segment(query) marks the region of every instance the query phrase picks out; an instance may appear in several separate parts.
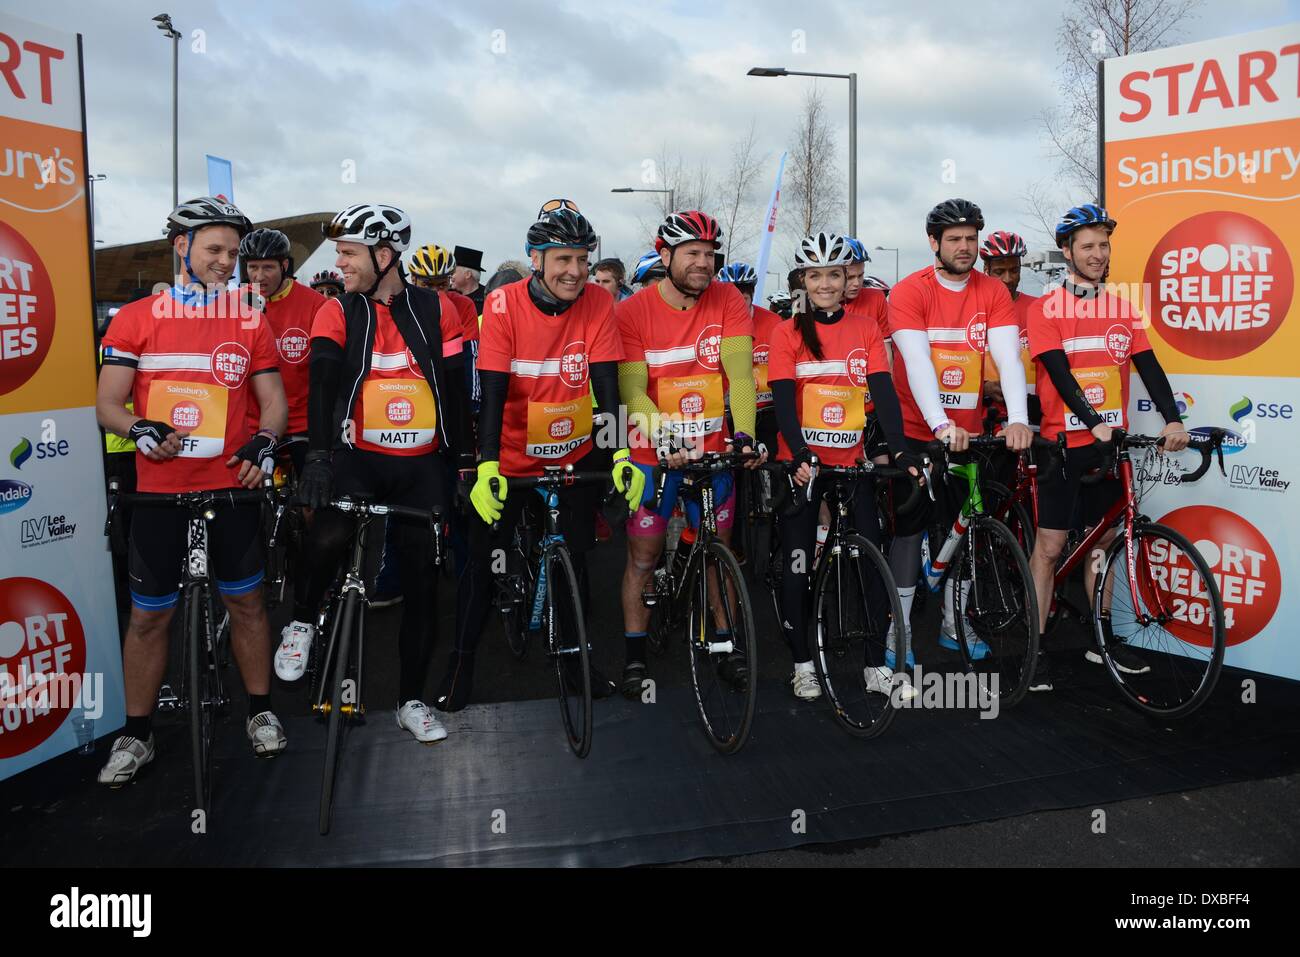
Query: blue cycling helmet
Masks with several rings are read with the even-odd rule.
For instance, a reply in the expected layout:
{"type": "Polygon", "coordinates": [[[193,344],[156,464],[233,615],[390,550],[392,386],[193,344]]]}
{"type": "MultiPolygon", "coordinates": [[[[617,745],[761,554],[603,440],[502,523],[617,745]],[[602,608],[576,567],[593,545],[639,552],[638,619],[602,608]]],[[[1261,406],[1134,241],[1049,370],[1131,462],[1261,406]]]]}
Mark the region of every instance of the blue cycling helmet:
{"type": "Polygon", "coordinates": [[[722,267],[715,277],[717,281],[739,285],[757,285],[757,275],[753,267],[746,263],[740,262],[732,262],[722,267]]]}
{"type": "Polygon", "coordinates": [[[1116,221],[1110,217],[1105,208],[1090,203],[1075,207],[1066,212],[1055,228],[1055,238],[1058,248],[1063,248],[1071,234],[1081,228],[1091,226],[1103,226],[1112,232],[1116,227],[1116,221]]]}
{"type": "Polygon", "coordinates": [[[870,262],[871,258],[864,245],[861,241],[853,237],[845,237],[845,242],[848,247],[852,262],[870,262]]]}
{"type": "Polygon", "coordinates": [[[666,276],[667,272],[657,251],[651,250],[639,258],[633,271],[632,281],[639,284],[666,276]]]}

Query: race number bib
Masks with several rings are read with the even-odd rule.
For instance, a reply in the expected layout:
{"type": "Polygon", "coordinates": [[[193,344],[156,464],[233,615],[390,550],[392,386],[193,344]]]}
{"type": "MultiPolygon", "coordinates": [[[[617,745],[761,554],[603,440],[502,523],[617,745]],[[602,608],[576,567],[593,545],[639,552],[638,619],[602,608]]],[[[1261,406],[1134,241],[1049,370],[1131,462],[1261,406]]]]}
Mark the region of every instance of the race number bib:
{"type": "Polygon", "coordinates": [[[380,448],[405,450],[422,448],[433,444],[436,430],[436,408],[430,387],[424,379],[389,378],[368,380],[363,387],[363,419],[362,440],[380,448]]]}
{"type": "Polygon", "coordinates": [[[854,386],[834,386],[811,383],[802,386],[802,432],[805,442],[810,446],[833,449],[853,448],[861,441],[865,420],[864,389],[854,386]]]}
{"type": "Polygon", "coordinates": [[[561,459],[588,441],[591,435],[593,418],[590,396],[567,402],[529,402],[527,415],[526,455],[540,459],[561,459]]]}
{"type": "Polygon", "coordinates": [[[941,402],[945,409],[976,409],[980,401],[982,355],[972,351],[961,351],[937,347],[932,349],[932,360],[938,382],[941,402]]]}
{"type": "MultiPolygon", "coordinates": [[[[1123,423],[1122,393],[1120,371],[1116,365],[1098,368],[1076,369],[1071,370],[1089,403],[1100,416],[1105,424],[1112,427],[1121,427],[1123,423]]],[[[1067,408],[1065,414],[1066,430],[1071,431],[1088,431],[1089,427],[1067,408]]]]}
{"type": "Polygon", "coordinates": [[[212,458],[222,455],[225,447],[228,393],[226,389],[215,385],[156,379],[150,383],[146,413],[149,417],[169,424],[179,431],[189,433],[189,437],[183,441],[179,456],[189,458],[212,458]]]}
{"type": "Polygon", "coordinates": [[[722,376],[719,372],[700,375],[681,377],[666,377],[660,380],[658,390],[658,406],[664,417],[664,426],[681,438],[694,438],[722,431],[724,402],[722,376]]]}

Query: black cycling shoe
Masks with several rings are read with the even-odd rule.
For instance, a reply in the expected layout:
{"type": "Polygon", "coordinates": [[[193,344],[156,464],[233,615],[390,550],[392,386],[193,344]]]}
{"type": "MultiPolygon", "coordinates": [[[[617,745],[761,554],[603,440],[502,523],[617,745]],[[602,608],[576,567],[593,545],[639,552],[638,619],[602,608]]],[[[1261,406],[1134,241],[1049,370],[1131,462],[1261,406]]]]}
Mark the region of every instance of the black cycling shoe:
{"type": "Polygon", "coordinates": [[[461,653],[453,650],[448,661],[448,666],[434,697],[433,706],[441,712],[455,712],[461,710],[470,703],[474,666],[474,653],[461,653]]]}
{"type": "Polygon", "coordinates": [[[731,686],[734,691],[743,693],[748,689],[749,675],[749,669],[743,653],[736,651],[726,656],[717,666],[717,672],[720,678],[731,686]]]}
{"type": "Polygon", "coordinates": [[[645,663],[638,661],[634,661],[626,664],[623,670],[620,683],[620,693],[629,700],[637,700],[643,692],[643,683],[648,677],[648,670],[645,663]]]}
{"type": "Polygon", "coordinates": [[[1052,691],[1054,687],[1054,674],[1048,656],[1042,651],[1037,654],[1033,677],[1028,688],[1030,692],[1039,692],[1052,691]]]}
{"type": "MultiPolygon", "coordinates": [[[[592,700],[598,700],[606,698],[614,694],[617,689],[614,683],[603,675],[594,665],[589,665],[590,684],[592,700]]],[[[566,659],[564,670],[566,683],[575,694],[581,694],[581,679],[576,660],[571,657],[566,659]]]]}

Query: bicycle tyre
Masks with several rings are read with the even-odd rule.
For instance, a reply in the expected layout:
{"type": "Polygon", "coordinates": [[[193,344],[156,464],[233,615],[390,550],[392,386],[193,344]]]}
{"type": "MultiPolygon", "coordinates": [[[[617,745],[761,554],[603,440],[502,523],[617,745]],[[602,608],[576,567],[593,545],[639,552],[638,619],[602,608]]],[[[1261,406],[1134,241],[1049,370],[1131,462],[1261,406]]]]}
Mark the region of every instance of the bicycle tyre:
{"type": "Polygon", "coordinates": [[[185,612],[189,693],[188,700],[193,779],[196,808],[206,813],[210,810],[212,789],[211,758],[214,735],[216,703],[212,688],[212,669],[216,666],[206,631],[210,626],[206,590],[201,584],[194,584],[186,591],[185,612]]]}
{"type": "Polygon", "coordinates": [[[816,647],[813,660],[825,694],[839,726],[854,737],[871,738],[883,733],[891,723],[897,709],[892,695],[883,696],[866,690],[867,649],[872,639],[867,632],[871,624],[866,581],[861,571],[875,571],[889,603],[888,615],[883,621],[886,631],[878,638],[881,661],[885,661],[885,652],[892,649],[896,668],[905,659],[901,646],[902,628],[894,627],[892,647],[889,646],[888,621],[903,622],[903,612],[896,583],[887,561],[877,547],[859,533],[849,531],[840,537],[840,550],[823,549],[823,559],[818,570],[813,602],[816,647]],[[862,656],[857,656],[841,646],[844,641],[844,591],[851,587],[859,597],[862,610],[862,656]],[[841,661],[848,667],[843,677],[832,673],[832,664],[841,661]],[[849,562],[865,555],[866,569],[849,562]],[[853,571],[847,583],[841,569],[853,571]],[[832,633],[831,624],[838,624],[837,634],[832,633]]]}
{"type": "Polygon", "coordinates": [[[542,554],[547,569],[544,630],[548,637],[549,650],[555,662],[560,707],[569,747],[578,758],[585,758],[590,751],[592,740],[592,698],[589,653],[578,581],[567,547],[558,541],[542,554]],[[572,618],[575,634],[568,640],[557,640],[566,603],[572,618]],[[579,672],[578,687],[572,686],[566,673],[566,662],[576,660],[579,672]]]}
{"type": "Polygon", "coordinates": [[[333,798],[341,755],[343,733],[345,729],[344,715],[341,709],[351,649],[353,626],[360,602],[356,592],[349,590],[342,598],[343,607],[339,613],[338,641],[335,653],[327,665],[332,693],[330,697],[319,814],[319,830],[321,835],[327,835],[331,827],[333,798]]]}
{"type": "Polygon", "coordinates": [[[1002,522],[1012,533],[1026,556],[1033,554],[1036,532],[1029,509],[1018,498],[1014,497],[1008,487],[996,481],[983,481],[982,490],[990,516],[1002,522]]]}
{"type": "Polygon", "coordinates": [[[742,571],[730,549],[719,540],[711,540],[700,550],[687,573],[686,595],[689,606],[685,619],[685,631],[690,654],[692,683],[705,734],[715,749],[724,754],[736,754],[748,740],[755,710],[757,679],[757,648],[752,607],[742,571]],[[717,570],[721,590],[725,590],[725,581],[732,582],[737,600],[734,616],[728,602],[722,602],[731,630],[733,653],[743,654],[749,677],[743,690],[735,689],[718,674],[726,658],[708,649],[708,630],[714,616],[708,600],[708,572],[711,567],[717,570]],[[741,700],[728,708],[728,698],[738,696],[741,700]]]}
{"type": "MultiPolygon", "coordinates": [[[[1150,670],[1149,675],[1132,675],[1121,671],[1111,652],[1117,637],[1120,643],[1133,647],[1135,643],[1127,635],[1117,636],[1114,618],[1116,597],[1130,597],[1126,580],[1115,579],[1110,612],[1111,636],[1106,635],[1102,615],[1105,585],[1113,570],[1125,568],[1126,562],[1118,560],[1126,553],[1126,538],[1119,534],[1107,549],[1103,567],[1094,586],[1093,607],[1094,639],[1108,674],[1128,703],[1149,716],[1165,721],[1185,717],[1199,708],[1213,692],[1221,671],[1226,645],[1225,615],[1221,595],[1210,568],[1194,545],[1178,531],[1158,523],[1145,522],[1133,526],[1135,547],[1140,547],[1144,541],[1164,538],[1186,558],[1204,586],[1208,603],[1207,615],[1209,630],[1200,632],[1201,640],[1208,641],[1208,656],[1191,655],[1190,649],[1202,647],[1201,642],[1183,638],[1166,630],[1179,644],[1158,648],[1139,645],[1150,670]],[[1174,685],[1191,688],[1188,694],[1162,695],[1156,685],[1160,674],[1175,676],[1174,685]]],[[[1151,554],[1143,548],[1135,559],[1139,575],[1147,574],[1148,601],[1158,598],[1156,580],[1150,573],[1151,554]]],[[[1191,619],[1192,601],[1184,605],[1191,619]]],[[[1184,627],[1191,631],[1192,622],[1186,620],[1184,627]]]]}

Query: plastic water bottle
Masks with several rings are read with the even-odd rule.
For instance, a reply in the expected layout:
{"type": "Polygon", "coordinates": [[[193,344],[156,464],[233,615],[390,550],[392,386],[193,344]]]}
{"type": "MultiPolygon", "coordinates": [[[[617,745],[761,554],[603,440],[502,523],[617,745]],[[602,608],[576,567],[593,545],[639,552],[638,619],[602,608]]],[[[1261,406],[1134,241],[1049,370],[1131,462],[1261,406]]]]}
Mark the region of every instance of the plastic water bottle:
{"type": "Polygon", "coordinates": [[[86,716],[83,709],[75,709],[70,712],[70,717],[79,747],[77,752],[84,755],[93,754],[95,747],[94,721],[86,716]]]}

